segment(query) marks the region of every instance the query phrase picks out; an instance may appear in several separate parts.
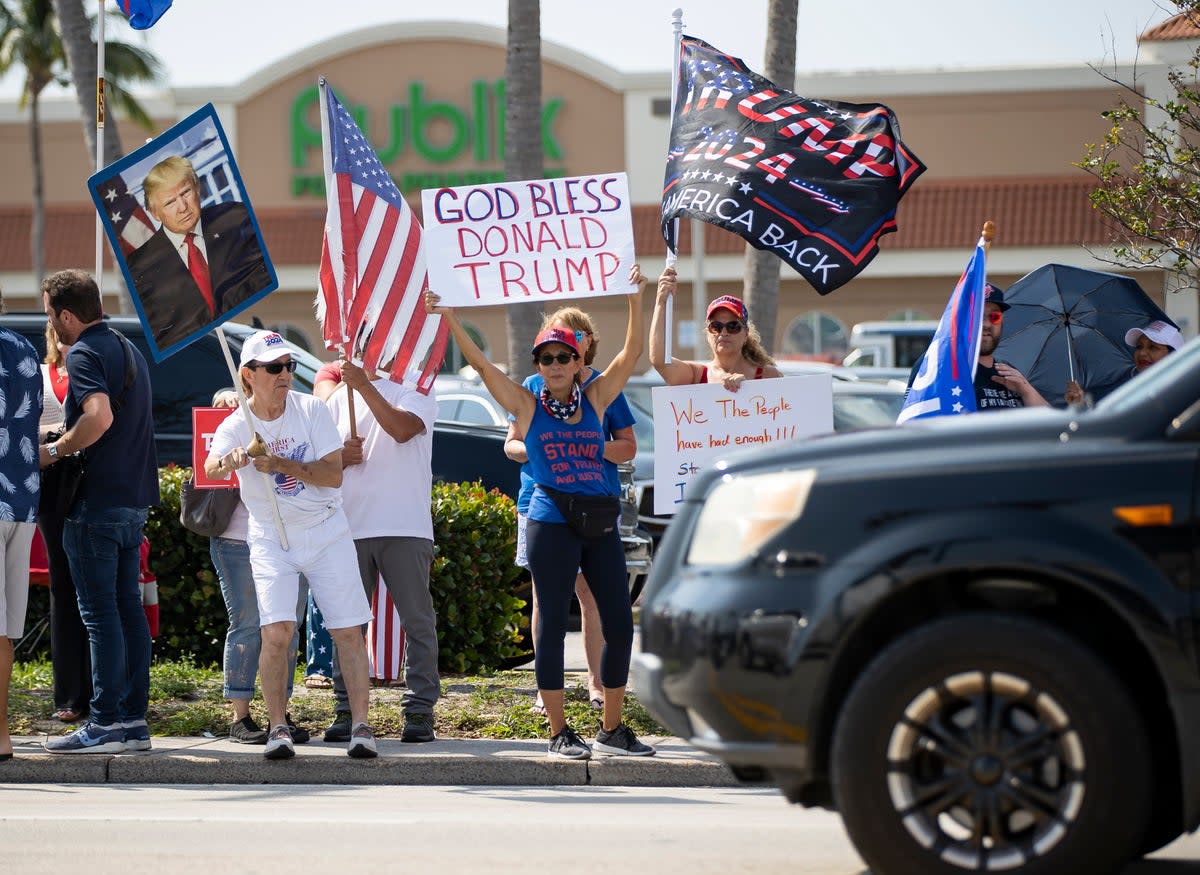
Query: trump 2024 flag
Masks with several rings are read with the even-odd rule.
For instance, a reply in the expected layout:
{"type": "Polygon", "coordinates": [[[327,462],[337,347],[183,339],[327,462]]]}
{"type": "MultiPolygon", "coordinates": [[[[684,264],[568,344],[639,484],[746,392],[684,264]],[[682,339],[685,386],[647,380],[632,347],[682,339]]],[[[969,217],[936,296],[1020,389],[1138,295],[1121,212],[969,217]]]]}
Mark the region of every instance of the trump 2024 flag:
{"type": "Polygon", "coordinates": [[[981,336],[986,284],[986,253],[982,237],[971,259],[956,286],[907,394],[897,422],[902,423],[914,418],[975,412],[977,408],[974,387],[974,378],[981,336]]]}
{"type": "Polygon", "coordinates": [[[756,248],[777,254],[823,295],[833,291],[856,276],[876,254],[880,236],[896,230],[896,209],[900,199],[925,168],[900,139],[899,121],[888,107],[880,104],[852,104],[803,98],[752,72],[743,62],[693,37],[684,36],[680,45],[679,71],[661,211],[662,230],[668,246],[676,252],[676,217],[696,218],[735,233],[756,248]]]}

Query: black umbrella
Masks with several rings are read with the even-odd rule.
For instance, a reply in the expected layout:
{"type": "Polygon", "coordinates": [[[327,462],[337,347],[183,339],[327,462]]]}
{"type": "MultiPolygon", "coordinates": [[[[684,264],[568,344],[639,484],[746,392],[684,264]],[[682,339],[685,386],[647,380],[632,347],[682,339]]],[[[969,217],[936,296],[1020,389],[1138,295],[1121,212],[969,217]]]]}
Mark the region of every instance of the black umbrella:
{"type": "Polygon", "coordinates": [[[1129,378],[1133,368],[1132,350],[1123,339],[1128,329],[1159,320],[1175,325],[1131,277],[1056,264],[1049,264],[1033,271],[1013,284],[1003,295],[1010,308],[1004,315],[1002,338],[993,356],[1019,369],[1050,404],[1063,406],[1067,381],[1073,379],[1095,398],[1101,397],[1129,378]]]}

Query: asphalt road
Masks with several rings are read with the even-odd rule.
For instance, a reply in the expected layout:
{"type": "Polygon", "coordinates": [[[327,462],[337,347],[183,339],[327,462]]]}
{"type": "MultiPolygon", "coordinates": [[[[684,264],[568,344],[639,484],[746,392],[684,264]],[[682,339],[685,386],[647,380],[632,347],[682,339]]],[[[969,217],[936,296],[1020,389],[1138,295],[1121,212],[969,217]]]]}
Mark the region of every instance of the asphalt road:
{"type": "MultiPolygon", "coordinates": [[[[727,875],[731,873],[827,875],[866,875],[835,814],[792,808],[773,792],[745,789],[433,787],[169,786],[0,785],[0,858],[5,874],[75,871],[86,861],[117,871],[161,866],[172,873],[231,871],[245,873],[328,870],[342,872],[435,871],[441,874],[562,870],[577,873],[647,872],[727,875]]],[[[1125,875],[1200,875],[1200,836],[1178,842],[1154,859],[1127,868],[1125,875]]]]}

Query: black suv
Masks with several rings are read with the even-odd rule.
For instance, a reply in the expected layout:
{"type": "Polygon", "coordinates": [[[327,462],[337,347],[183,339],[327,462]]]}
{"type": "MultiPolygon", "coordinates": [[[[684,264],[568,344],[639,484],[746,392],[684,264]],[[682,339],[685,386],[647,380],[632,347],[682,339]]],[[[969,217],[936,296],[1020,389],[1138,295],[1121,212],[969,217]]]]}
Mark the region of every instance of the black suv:
{"type": "MultiPolygon", "coordinates": [[[[160,363],[155,363],[150,354],[140,321],[134,316],[109,316],[106,320],[112,329],[120,332],[138,347],[147,361],[153,389],[153,414],[158,461],[160,465],[175,464],[190,467],[192,448],[192,407],[208,407],[215,391],[232,384],[228,367],[216,336],[210,332],[160,363]]],[[[26,337],[38,351],[39,359],[45,355],[45,313],[13,313],[0,315],[0,324],[26,337]]],[[[297,391],[311,393],[316,370],[321,366],[321,361],[309,353],[297,350],[293,357],[299,362],[293,384],[297,391]]],[[[234,322],[226,322],[221,326],[236,364],[243,342],[258,328],[234,322]]]]}
{"type": "Polygon", "coordinates": [[[938,875],[976,871],[1100,875],[1162,846],[1200,823],[1200,585],[1197,528],[1200,512],[1200,343],[1191,343],[1086,411],[1038,409],[919,421],[900,428],[817,439],[795,447],[733,454],[698,479],[662,541],[642,603],[642,654],[636,658],[633,683],[641,700],[675,733],[724,760],[744,781],[773,783],[793,802],[838,810],[856,847],[877,875],[938,875]]]}

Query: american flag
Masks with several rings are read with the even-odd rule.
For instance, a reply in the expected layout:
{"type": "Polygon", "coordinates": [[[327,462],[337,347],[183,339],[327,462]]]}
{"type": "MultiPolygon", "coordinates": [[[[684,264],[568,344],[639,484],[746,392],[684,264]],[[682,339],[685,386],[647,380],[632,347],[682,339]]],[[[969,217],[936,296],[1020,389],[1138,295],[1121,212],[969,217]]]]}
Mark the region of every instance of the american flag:
{"type": "Polygon", "coordinates": [[[385,373],[395,382],[403,382],[406,373],[414,371],[418,390],[427,394],[445,355],[448,329],[439,316],[426,316],[422,299],[426,271],[421,226],[362,132],[332,89],[321,78],[319,86],[328,215],[323,242],[316,309],[327,349],[338,350],[372,374],[385,373]]]}
{"type": "Polygon", "coordinates": [[[122,252],[127,256],[144,243],[155,233],[156,225],[137,200],[128,190],[121,176],[117,175],[97,187],[104,202],[106,215],[117,236],[122,252]]]}
{"type": "Polygon", "coordinates": [[[976,248],[953,292],[929,347],[918,365],[897,421],[902,423],[915,418],[975,412],[977,408],[974,387],[974,379],[982,330],[986,277],[986,251],[984,238],[980,238],[976,248]]]}

